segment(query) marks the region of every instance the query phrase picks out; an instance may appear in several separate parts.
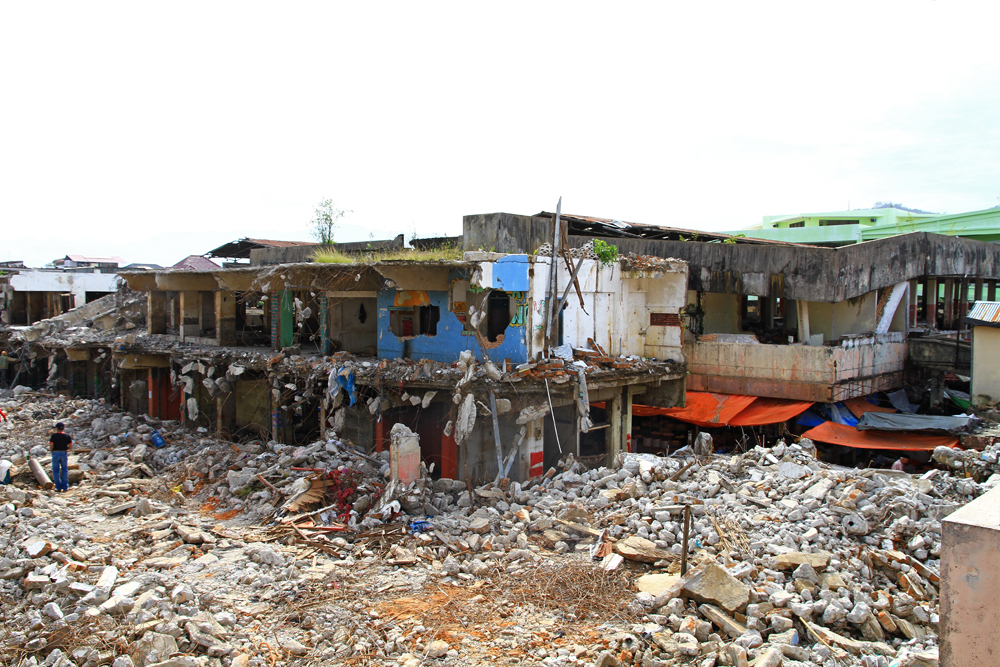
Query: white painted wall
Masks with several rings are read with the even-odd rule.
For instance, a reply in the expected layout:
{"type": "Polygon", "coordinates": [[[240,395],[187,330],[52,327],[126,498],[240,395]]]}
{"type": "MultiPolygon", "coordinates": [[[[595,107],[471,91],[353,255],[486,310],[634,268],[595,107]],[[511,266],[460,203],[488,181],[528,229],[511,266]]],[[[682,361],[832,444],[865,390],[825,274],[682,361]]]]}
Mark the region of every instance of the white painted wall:
{"type": "MultiPolygon", "coordinates": [[[[650,313],[679,314],[686,304],[687,265],[679,261],[670,268],[623,272],[618,264],[603,268],[598,261],[587,259],[584,263],[578,276],[584,302],[583,309],[574,288],[570,289],[566,309],[563,314],[563,341],[577,347],[587,347],[587,338],[592,338],[612,355],[636,355],[661,359],[683,360],[681,326],[650,326],[650,313]]],[[[529,357],[534,358],[542,348],[544,340],[545,300],[549,286],[551,258],[537,256],[534,260],[531,290],[529,357]]],[[[559,297],[569,283],[570,273],[561,263],[557,275],[559,297]]]]}
{"type": "Polygon", "coordinates": [[[1000,328],[981,326],[974,326],[973,330],[972,343],[972,369],[971,392],[974,403],[992,404],[1000,402],[1000,342],[1000,328]]]}
{"type": "Polygon", "coordinates": [[[112,292],[117,291],[117,275],[112,273],[87,273],[52,271],[27,271],[17,273],[11,276],[10,283],[14,290],[24,292],[32,291],[45,292],[71,293],[75,295],[74,303],[77,307],[86,303],[86,292],[112,292]]]}

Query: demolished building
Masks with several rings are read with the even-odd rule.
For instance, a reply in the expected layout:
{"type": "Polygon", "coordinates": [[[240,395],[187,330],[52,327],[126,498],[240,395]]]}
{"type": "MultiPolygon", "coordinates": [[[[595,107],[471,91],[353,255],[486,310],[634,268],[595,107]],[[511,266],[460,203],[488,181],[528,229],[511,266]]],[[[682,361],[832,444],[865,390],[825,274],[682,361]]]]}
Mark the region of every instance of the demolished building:
{"type": "Polygon", "coordinates": [[[30,340],[37,357],[47,359],[48,379],[59,378],[78,361],[92,366],[86,373],[100,373],[113,351],[113,372],[124,408],[159,418],[186,420],[236,438],[262,437],[288,443],[307,442],[330,429],[360,445],[382,450],[394,425],[400,422],[419,435],[422,459],[438,476],[482,480],[502,474],[517,480],[539,475],[565,454],[613,457],[628,446],[632,397],[642,394],[643,402],[670,407],[683,400],[685,376],[680,327],[687,275],[683,261],[632,258],[605,264],[583,250],[574,256],[575,281],[568,270],[557,271],[555,294],[569,293],[550,331],[546,330],[552,256],[470,252],[460,261],[297,264],[198,271],[125,271],[121,275],[131,289],[145,296],[146,327],[133,330],[64,329],[57,335],[30,340]],[[591,401],[608,402],[607,420],[595,424],[590,415],[591,401]],[[581,434],[590,433],[581,451],[581,434]]]}
{"type": "MultiPolygon", "coordinates": [[[[501,472],[517,480],[539,475],[565,454],[612,458],[620,451],[666,451],[693,434],[652,432],[638,423],[686,404],[697,392],[733,398],[737,413],[756,398],[757,424],[793,416],[813,402],[832,403],[900,388],[915,369],[909,345],[939,312],[934,285],[962,283],[993,291],[1000,273],[1000,248],[973,240],[917,233],[839,248],[805,246],[577,216],[563,216],[569,253],[557,260],[556,285],[551,284],[554,214],[523,216],[500,213],[466,217],[461,261],[356,261],[348,264],[286,263],[274,248],[266,264],[204,271],[122,271],[129,288],[143,297],[146,314],[120,319],[126,329],[95,331],[96,326],[32,339],[35,358],[49,362],[28,376],[37,381],[60,379],[96,397],[94,377],[103,376],[124,408],[160,418],[187,420],[227,436],[303,443],[331,429],[358,444],[379,450],[388,446],[393,425],[402,423],[420,436],[422,460],[439,476],[486,481],[501,472]],[[623,260],[601,260],[591,250],[596,239],[616,246],[623,260]],[[555,316],[552,303],[564,303],[555,316]]],[[[956,318],[963,308],[960,298],[941,305],[956,318]]]]}

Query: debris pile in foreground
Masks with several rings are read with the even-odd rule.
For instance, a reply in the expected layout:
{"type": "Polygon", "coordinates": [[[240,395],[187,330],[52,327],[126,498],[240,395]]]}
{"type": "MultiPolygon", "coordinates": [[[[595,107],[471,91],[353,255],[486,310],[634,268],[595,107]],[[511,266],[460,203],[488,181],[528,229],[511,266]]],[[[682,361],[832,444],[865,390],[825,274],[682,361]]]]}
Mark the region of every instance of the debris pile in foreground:
{"type": "Polygon", "coordinates": [[[194,667],[334,662],[361,665],[749,665],[861,665],[872,667],[937,665],[938,560],[942,517],[991,486],[941,470],[919,477],[874,470],[844,469],[816,461],[809,441],[730,456],[661,458],[628,454],[616,469],[585,470],[571,459],[538,480],[470,488],[464,481],[420,479],[408,486],[389,481],[387,456],[364,454],[336,439],[299,447],[260,442],[238,444],[215,439],[202,429],[126,415],[97,401],[44,397],[29,392],[0,403],[11,419],[0,426],[0,457],[13,463],[13,483],[0,488],[0,662],[17,665],[194,667]],[[25,460],[29,453],[47,467],[47,433],[55,419],[64,421],[77,443],[70,460],[75,484],[67,495],[40,489],[25,460]],[[690,507],[688,571],[681,577],[685,507],[690,507]],[[155,448],[154,429],[168,444],[155,448]]]}

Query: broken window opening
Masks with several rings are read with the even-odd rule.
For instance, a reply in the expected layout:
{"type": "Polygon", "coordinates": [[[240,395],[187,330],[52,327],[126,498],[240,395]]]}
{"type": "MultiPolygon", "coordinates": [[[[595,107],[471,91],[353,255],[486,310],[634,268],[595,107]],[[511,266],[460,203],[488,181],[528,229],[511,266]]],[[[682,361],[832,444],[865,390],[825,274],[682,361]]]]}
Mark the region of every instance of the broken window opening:
{"type": "Polygon", "coordinates": [[[399,338],[410,338],[422,335],[434,337],[437,333],[437,327],[440,317],[440,307],[433,305],[426,305],[413,308],[392,310],[390,314],[390,331],[399,338]]]}
{"type": "Polygon", "coordinates": [[[366,310],[363,303],[359,304],[359,310],[358,317],[360,324],[364,324],[367,318],[366,310]]]}
{"type": "Polygon", "coordinates": [[[760,299],[754,295],[746,295],[741,298],[741,318],[740,329],[744,331],[749,331],[759,327],[761,320],[761,306],[760,299]]]}
{"type": "Polygon", "coordinates": [[[511,321],[510,304],[510,299],[508,294],[503,291],[494,290],[489,295],[487,299],[487,340],[490,342],[497,342],[498,338],[504,334],[511,321]]]}

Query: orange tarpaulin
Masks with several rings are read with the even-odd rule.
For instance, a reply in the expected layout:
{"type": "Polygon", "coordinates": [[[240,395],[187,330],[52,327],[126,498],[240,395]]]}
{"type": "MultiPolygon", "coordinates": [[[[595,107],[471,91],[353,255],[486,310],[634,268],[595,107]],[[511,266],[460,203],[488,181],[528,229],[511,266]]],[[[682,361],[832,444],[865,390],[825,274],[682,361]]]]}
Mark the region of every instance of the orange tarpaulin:
{"type": "MultiPolygon", "coordinates": [[[[810,402],[768,398],[759,398],[752,396],[689,391],[686,395],[686,408],[664,408],[633,404],[632,413],[634,417],[667,416],[704,427],[739,426],[756,426],[784,422],[809,408],[814,403],[810,402]]],[[[593,403],[594,407],[605,408],[605,403],[593,403]]]]}
{"type": "Polygon", "coordinates": [[[812,406],[814,402],[771,398],[758,398],[734,417],[729,420],[729,426],[754,426],[780,423],[793,418],[812,406]]]}
{"type": "MultiPolygon", "coordinates": [[[[680,408],[664,408],[654,414],[660,414],[705,427],[724,426],[728,424],[730,420],[756,400],[754,396],[719,394],[691,391],[686,393],[686,407],[680,408]]],[[[636,406],[633,406],[633,415],[636,415],[636,406]]]]}
{"type": "Polygon", "coordinates": [[[894,413],[898,410],[894,408],[882,407],[871,403],[861,396],[856,398],[848,399],[843,402],[853,415],[859,419],[867,412],[873,412],[894,413]]]}
{"type": "Polygon", "coordinates": [[[826,443],[856,448],[914,451],[931,450],[938,446],[952,447],[958,444],[958,438],[946,435],[930,435],[913,433],[883,432],[870,430],[860,431],[852,427],[827,421],[802,434],[805,438],[826,443]]]}

